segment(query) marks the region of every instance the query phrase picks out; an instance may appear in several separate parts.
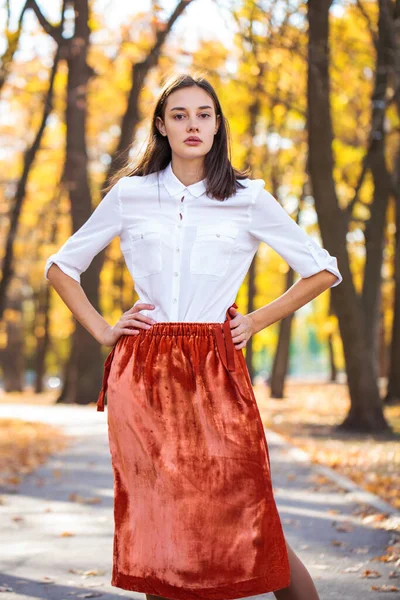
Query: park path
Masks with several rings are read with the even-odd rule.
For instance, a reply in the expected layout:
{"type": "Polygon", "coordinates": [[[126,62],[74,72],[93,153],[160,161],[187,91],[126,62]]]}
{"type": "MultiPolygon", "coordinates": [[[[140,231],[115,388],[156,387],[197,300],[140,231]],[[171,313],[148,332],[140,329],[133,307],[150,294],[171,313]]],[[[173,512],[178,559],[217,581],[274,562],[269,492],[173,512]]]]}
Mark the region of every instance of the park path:
{"type": "MultiPolygon", "coordinates": [[[[59,425],[71,438],[71,443],[64,451],[52,456],[45,465],[24,478],[17,491],[1,490],[0,519],[0,580],[1,600],[25,600],[37,598],[56,600],[97,597],[106,600],[123,596],[144,600],[146,595],[110,586],[112,555],[113,518],[113,486],[111,462],[108,445],[106,413],[97,412],[94,406],[41,406],[0,404],[0,417],[15,417],[59,425]]],[[[345,489],[329,469],[322,470],[305,459],[303,454],[285,443],[281,437],[270,431],[266,431],[270,452],[274,490],[286,537],[311,572],[322,600],[380,600],[400,597],[400,592],[371,591],[371,586],[400,586],[400,580],[389,576],[396,564],[372,561],[373,557],[384,555],[395,534],[388,530],[374,528],[373,523],[360,516],[360,509],[365,509],[356,490],[345,489]],[[372,579],[360,576],[367,570],[379,571],[381,577],[372,579]]],[[[263,600],[272,599],[272,594],[262,595],[263,600]]]]}

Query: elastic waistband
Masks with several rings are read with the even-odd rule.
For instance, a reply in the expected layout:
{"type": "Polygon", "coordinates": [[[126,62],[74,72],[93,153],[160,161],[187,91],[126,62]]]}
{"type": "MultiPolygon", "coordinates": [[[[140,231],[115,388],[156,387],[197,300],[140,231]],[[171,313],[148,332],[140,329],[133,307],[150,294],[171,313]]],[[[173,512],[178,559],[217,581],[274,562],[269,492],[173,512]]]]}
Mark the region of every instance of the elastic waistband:
{"type": "Polygon", "coordinates": [[[136,328],[140,331],[135,337],[143,335],[147,336],[168,335],[174,336],[177,335],[194,335],[192,334],[203,336],[214,335],[215,330],[221,327],[222,323],[206,322],[157,322],[148,329],[136,328]]]}

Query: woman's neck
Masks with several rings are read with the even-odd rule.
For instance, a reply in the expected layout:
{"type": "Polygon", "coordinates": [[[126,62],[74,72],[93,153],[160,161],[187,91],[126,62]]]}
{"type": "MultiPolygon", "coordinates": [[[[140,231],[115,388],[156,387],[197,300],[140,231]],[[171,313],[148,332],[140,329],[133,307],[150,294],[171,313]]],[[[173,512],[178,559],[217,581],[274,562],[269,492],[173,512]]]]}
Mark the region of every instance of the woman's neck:
{"type": "Polygon", "coordinates": [[[202,157],[198,159],[188,160],[182,159],[178,157],[172,158],[172,170],[175,176],[186,186],[191,185],[200,181],[204,178],[204,158],[202,157]]]}

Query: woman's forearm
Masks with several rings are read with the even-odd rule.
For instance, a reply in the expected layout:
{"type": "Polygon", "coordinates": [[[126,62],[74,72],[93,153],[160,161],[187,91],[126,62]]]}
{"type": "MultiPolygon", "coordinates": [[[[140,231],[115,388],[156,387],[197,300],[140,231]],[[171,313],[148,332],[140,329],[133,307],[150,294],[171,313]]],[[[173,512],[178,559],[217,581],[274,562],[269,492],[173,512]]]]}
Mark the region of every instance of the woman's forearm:
{"type": "Polygon", "coordinates": [[[254,334],[291,314],[330,287],[337,277],[330,272],[325,270],[309,277],[300,279],[279,297],[268,304],[248,314],[254,324],[254,334]]]}
{"type": "Polygon", "coordinates": [[[61,270],[54,262],[49,269],[47,275],[51,284],[67,306],[75,317],[99,343],[101,343],[102,333],[109,325],[105,319],[96,310],[90,302],[80,284],[61,270]]]}

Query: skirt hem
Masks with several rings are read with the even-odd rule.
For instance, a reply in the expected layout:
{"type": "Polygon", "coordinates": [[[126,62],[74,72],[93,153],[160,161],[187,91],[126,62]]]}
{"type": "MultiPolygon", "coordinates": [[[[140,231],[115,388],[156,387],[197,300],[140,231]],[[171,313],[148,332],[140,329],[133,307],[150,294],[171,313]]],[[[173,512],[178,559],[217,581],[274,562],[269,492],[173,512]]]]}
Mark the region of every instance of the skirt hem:
{"type": "Polygon", "coordinates": [[[229,600],[272,592],[288,587],[290,583],[290,576],[281,577],[280,579],[271,580],[267,575],[218,587],[204,588],[197,587],[193,588],[175,586],[161,581],[157,578],[147,577],[146,578],[127,575],[114,570],[111,582],[111,586],[131,591],[160,596],[174,600],[229,600]]]}

